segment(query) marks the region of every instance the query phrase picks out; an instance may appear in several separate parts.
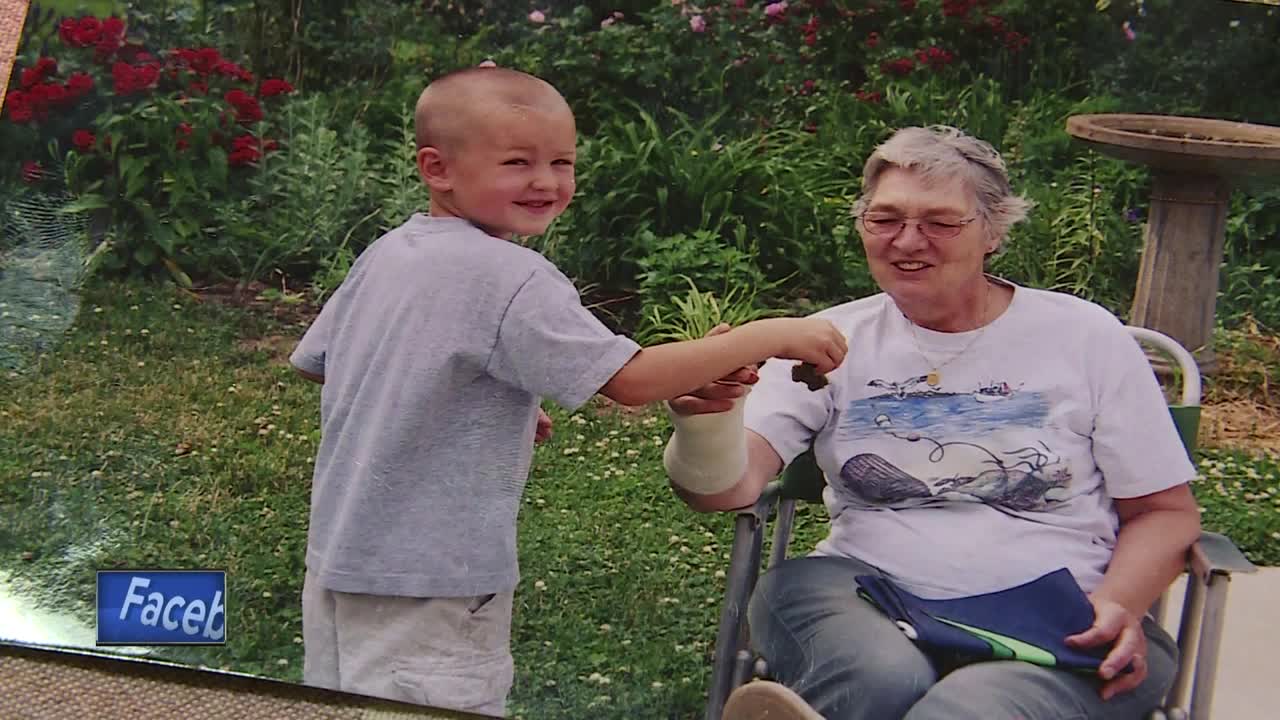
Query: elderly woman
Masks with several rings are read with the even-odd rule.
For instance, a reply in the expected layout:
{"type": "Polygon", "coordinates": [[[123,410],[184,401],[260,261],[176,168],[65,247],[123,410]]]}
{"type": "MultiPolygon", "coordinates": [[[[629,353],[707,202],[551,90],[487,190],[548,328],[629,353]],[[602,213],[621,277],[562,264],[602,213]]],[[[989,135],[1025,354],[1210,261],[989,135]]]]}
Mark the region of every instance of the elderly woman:
{"type": "Polygon", "coordinates": [[[864,167],[864,193],[854,208],[869,267],[882,292],[819,312],[847,334],[850,354],[817,391],[795,382],[788,365],[774,361],[670,402],[674,431],[664,460],[677,494],[698,511],[730,510],[754,503],[767,483],[810,445],[829,483],[823,494],[832,525],[812,555],[785,561],[762,577],[747,611],[753,645],[772,669],[778,684],[751,683],[752,693],[764,693],[773,718],[947,719],[1140,718],[1157,706],[1172,682],[1178,649],[1146,612],[1181,569],[1186,551],[1199,535],[1199,512],[1187,484],[1194,474],[1145,355],[1115,316],[1095,304],[1064,294],[1018,286],[985,273],[986,260],[999,250],[1011,225],[1024,218],[1029,204],[1011,192],[1003,160],[990,145],[951,128],[904,128],[875,150],[864,167]],[[1095,672],[1076,672],[1018,660],[968,662],[916,643],[876,606],[857,596],[858,576],[883,577],[920,599],[969,598],[1018,586],[1062,568],[1069,570],[1092,626],[1061,640],[1066,648],[1094,648],[1103,659],[1095,672]]]}

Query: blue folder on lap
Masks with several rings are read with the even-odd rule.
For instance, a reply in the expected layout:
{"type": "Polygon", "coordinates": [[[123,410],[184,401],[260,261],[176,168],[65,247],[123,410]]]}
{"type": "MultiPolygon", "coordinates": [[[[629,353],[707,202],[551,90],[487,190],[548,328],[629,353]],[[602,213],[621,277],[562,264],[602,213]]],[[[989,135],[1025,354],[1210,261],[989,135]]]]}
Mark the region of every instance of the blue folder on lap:
{"type": "Polygon", "coordinates": [[[1087,649],[1072,648],[1065,643],[1066,637],[1085,631],[1092,625],[1095,617],[1092,605],[1069,571],[1063,568],[1016,587],[978,596],[941,600],[925,600],[908,593],[885,578],[872,575],[857,575],[858,595],[872,603],[899,625],[912,640],[929,649],[946,652],[969,660],[1019,660],[1045,666],[1091,673],[1096,672],[1110,648],[1105,646],[1087,649]]]}

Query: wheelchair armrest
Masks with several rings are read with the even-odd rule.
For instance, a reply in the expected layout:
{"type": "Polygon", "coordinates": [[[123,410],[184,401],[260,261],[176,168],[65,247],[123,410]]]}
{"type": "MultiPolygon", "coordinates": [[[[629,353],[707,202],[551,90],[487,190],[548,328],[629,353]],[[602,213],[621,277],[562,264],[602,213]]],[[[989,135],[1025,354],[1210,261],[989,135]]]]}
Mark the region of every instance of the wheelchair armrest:
{"type": "Polygon", "coordinates": [[[773,509],[778,503],[783,484],[779,479],[767,484],[754,504],[750,506],[745,506],[732,511],[738,516],[749,515],[754,517],[760,524],[767,521],[773,509]]]}
{"type": "Polygon", "coordinates": [[[1200,539],[1190,550],[1188,559],[1191,572],[1202,582],[1208,583],[1212,575],[1229,575],[1233,573],[1255,573],[1257,569],[1228,537],[1217,533],[1203,532],[1200,539]]]}

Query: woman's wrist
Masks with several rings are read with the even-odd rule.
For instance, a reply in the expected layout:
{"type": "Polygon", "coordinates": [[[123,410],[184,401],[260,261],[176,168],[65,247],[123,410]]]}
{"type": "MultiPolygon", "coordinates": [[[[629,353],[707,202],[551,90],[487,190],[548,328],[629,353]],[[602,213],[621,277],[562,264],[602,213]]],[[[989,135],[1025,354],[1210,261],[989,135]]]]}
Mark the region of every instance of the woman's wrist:
{"type": "Polygon", "coordinates": [[[691,415],[680,415],[674,411],[669,403],[665,404],[673,426],[673,432],[664,452],[664,466],[672,483],[692,493],[706,495],[723,492],[737,484],[745,473],[747,462],[746,434],[743,419],[746,395],[735,399],[733,407],[726,412],[691,415]]]}

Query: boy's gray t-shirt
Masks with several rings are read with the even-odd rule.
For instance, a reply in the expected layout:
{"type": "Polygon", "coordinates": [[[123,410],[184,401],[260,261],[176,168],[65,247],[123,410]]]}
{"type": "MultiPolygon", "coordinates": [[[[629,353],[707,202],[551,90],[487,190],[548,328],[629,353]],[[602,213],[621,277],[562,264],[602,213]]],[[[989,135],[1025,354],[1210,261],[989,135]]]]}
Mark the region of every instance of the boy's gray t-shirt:
{"type": "Polygon", "coordinates": [[[361,256],[304,336],[290,361],[301,370],[325,376],[321,397],[321,440],[315,464],[306,564],[326,588],[342,592],[424,597],[478,595],[513,590],[518,580],[516,533],[518,507],[531,466],[537,409],[543,396],[572,411],[586,402],[640,349],[636,342],[611,332],[583,307],[574,285],[539,253],[489,235],[462,219],[418,215],[374,242],[361,256]]]}

